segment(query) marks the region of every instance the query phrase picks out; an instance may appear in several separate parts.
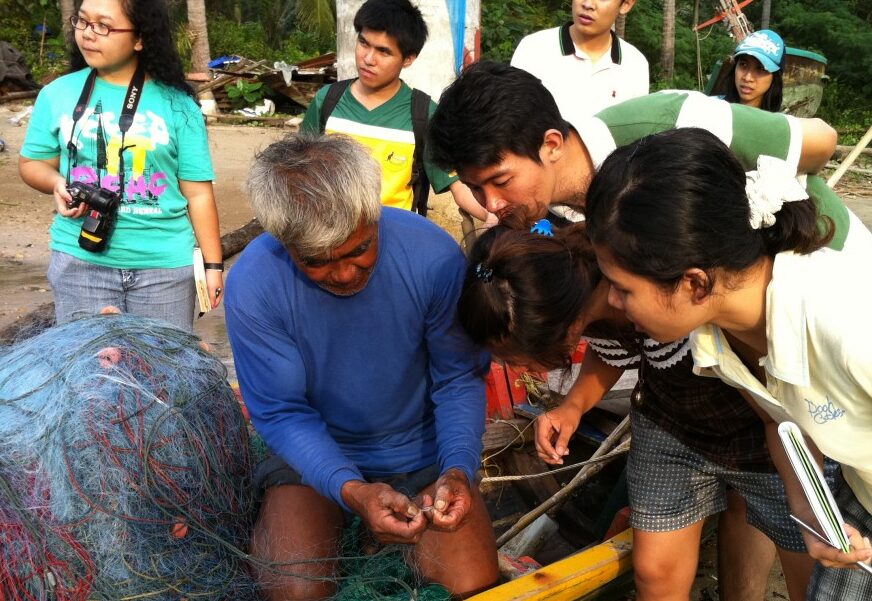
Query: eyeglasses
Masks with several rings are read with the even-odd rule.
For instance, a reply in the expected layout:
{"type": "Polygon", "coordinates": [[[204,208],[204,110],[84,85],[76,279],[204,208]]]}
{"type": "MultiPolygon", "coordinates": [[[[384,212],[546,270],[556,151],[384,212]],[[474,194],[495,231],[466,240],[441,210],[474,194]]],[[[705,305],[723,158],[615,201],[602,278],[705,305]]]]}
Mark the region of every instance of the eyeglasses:
{"type": "Polygon", "coordinates": [[[132,28],[113,28],[99,22],[91,22],[76,15],[70,17],[70,22],[75,29],[83,31],[90,27],[93,32],[97,35],[103,36],[107,36],[112,33],[117,32],[133,32],[136,30],[132,28]]]}

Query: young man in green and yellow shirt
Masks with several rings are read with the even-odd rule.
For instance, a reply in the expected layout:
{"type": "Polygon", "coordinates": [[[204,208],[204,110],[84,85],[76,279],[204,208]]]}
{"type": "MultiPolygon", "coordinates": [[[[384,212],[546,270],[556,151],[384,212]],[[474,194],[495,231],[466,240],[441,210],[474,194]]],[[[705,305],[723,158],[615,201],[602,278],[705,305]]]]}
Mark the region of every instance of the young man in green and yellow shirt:
{"type": "MultiPolygon", "coordinates": [[[[355,15],[354,24],[357,35],[355,58],[358,76],[347,88],[322,125],[322,107],[329,93],[328,86],[319,91],[306,113],[301,130],[308,133],[344,134],[352,137],[369,149],[382,168],[382,204],[411,210],[413,206],[412,172],[414,160],[415,141],[412,113],[412,89],[400,79],[401,70],[415,61],[427,38],[427,27],[419,10],[407,0],[368,0],[355,15]]],[[[467,187],[455,176],[437,168],[424,156],[423,167],[429,181],[437,193],[450,191],[459,207],[481,221],[496,220],[473,197],[467,187]]],[[[437,105],[430,100],[429,115],[435,111],[437,105]]]]}

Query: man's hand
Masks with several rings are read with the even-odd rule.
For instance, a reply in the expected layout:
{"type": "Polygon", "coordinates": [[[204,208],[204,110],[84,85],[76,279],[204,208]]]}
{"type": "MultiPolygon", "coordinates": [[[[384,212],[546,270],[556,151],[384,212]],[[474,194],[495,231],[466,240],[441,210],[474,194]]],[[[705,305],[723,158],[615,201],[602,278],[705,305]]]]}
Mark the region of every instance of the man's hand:
{"type": "Polygon", "coordinates": [[[459,530],[472,506],[472,495],[466,474],[461,469],[451,468],[441,475],[436,482],[433,501],[431,506],[429,495],[424,495],[423,502],[425,507],[430,506],[432,510],[420,513],[426,513],[432,528],[436,530],[450,532],[459,530]]]}
{"type": "Polygon", "coordinates": [[[868,562],[872,556],[872,546],[869,539],[863,537],[857,529],[846,523],[845,527],[852,550],[847,554],[827,544],[810,534],[803,531],[805,542],[809,555],[826,567],[857,569],[856,562],[868,562]]]}
{"type": "Polygon", "coordinates": [[[344,484],[341,492],[343,500],[353,512],[361,516],[366,526],[379,542],[387,544],[416,544],[429,524],[423,512],[418,511],[409,498],[383,483],[369,483],[358,480],[352,480],[344,484]]]}
{"type": "Polygon", "coordinates": [[[560,406],[538,417],[534,423],[535,435],[535,447],[540,458],[547,463],[558,465],[563,464],[563,457],[569,454],[568,445],[573,434],[578,428],[583,411],[571,403],[565,403],[560,406]]]}

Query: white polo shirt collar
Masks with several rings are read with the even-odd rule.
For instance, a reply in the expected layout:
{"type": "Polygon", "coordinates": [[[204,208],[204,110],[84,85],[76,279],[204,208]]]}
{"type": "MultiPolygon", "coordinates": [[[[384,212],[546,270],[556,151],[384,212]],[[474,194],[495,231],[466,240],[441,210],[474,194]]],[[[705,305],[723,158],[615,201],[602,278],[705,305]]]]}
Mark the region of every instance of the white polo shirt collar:
{"type": "MultiPolygon", "coordinates": [[[[570,35],[570,28],[573,22],[569,22],[558,28],[560,46],[561,52],[564,56],[573,55],[586,60],[591,60],[585,53],[578,51],[570,35]]],[[[610,57],[613,64],[620,65],[622,57],[619,39],[614,31],[610,31],[611,40],[610,57]]]]}

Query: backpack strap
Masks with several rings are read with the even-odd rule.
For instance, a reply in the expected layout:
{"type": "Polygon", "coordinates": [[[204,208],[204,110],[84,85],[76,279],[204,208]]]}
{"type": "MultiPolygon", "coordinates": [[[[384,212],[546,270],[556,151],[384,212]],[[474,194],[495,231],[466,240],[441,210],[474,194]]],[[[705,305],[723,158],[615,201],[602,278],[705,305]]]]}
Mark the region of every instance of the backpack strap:
{"type": "Polygon", "coordinates": [[[415,145],[411,178],[409,184],[413,191],[413,200],[412,209],[419,214],[426,217],[428,208],[427,202],[430,188],[430,184],[424,166],[425,147],[426,135],[429,120],[430,96],[418,89],[413,89],[411,105],[413,130],[415,145]]]}
{"type": "Polygon", "coordinates": [[[326,123],[329,117],[335,108],[339,101],[354,79],[345,79],[330,85],[322,103],[320,113],[320,132],[324,133],[326,127],[326,123]]]}

